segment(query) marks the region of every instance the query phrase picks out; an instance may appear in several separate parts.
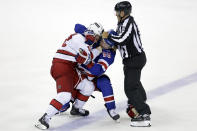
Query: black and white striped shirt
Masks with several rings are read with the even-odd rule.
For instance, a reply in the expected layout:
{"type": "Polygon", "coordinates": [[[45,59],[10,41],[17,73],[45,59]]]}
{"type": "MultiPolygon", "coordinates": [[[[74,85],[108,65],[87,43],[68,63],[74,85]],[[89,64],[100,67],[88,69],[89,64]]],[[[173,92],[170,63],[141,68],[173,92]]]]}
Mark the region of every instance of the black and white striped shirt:
{"type": "Polygon", "coordinates": [[[128,58],[130,58],[139,54],[142,52],[143,52],[142,43],[141,44],[140,34],[137,26],[135,22],[133,17],[132,16],[128,16],[126,19],[118,23],[118,26],[116,31],[118,34],[117,36],[112,34],[109,35],[108,39],[114,42],[115,44],[118,48],[123,59],[128,58]]]}

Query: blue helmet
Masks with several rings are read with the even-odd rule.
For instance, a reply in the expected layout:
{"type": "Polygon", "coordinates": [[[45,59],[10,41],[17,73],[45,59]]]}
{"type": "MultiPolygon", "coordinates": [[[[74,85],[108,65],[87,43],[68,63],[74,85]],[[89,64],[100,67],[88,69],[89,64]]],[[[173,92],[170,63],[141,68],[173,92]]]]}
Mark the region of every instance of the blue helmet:
{"type": "Polygon", "coordinates": [[[83,25],[81,24],[75,24],[74,32],[75,31],[77,33],[83,34],[85,31],[86,30],[88,29],[83,25]]]}

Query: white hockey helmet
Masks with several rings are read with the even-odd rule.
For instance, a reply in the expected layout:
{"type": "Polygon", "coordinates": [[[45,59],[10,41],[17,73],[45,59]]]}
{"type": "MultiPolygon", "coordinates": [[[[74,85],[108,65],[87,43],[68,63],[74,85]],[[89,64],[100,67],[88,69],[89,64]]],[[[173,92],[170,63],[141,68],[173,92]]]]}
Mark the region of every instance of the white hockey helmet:
{"type": "Polygon", "coordinates": [[[90,24],[90,25],[87,29],[87,30],[92,31],[93,31],[94,34],[97,35],[101,36],[104,30],[102,25],[100,23],[94,22],[96,23],[90,24]]]}

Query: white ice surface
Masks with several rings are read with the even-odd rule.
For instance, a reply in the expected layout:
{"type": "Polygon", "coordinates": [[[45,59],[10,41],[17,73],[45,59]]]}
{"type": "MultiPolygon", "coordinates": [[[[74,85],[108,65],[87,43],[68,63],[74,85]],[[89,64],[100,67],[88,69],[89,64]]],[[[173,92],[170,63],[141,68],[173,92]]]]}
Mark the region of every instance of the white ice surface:
{"type": "MultiPolygon", "coordinates": [[[[36,131],[34,124],[37,120],[45,111],[50,101],[56,94],[55,83],[50,74],[50,67],[53,56],[57,49],[68,35],[74,32],[73,28],[76,23],[80,23],[87,26],[96,21],[102,23],[105,29],[115,29],[117,21],[113,11],[114,5],[119,1],[115,0],[74,0],[70,1],[66,0],[0,0],[0,98],[0,131],[36,131]]],[[[142,82],[147,92],[151,95],[151,91],[169,83],[182,79],[197,72],[197,0],[132,0],[133,10],[133,15],[139,27],[144,48],[147,55],[147,63],[142,73],[142,82]]],[[[148,130],[153,131],[183,131],[187,130],[192,131],[197,131],[197,126],[196,122],[197,114],[197,79],[183,86],[178,85],[178,89],[169,91],[162,95],[148,100],[152,110],[152,127],[148,128],[133,128],[129,126],[129,119],[125,113],[126,99],[123,88],[123,75],[121,59],[118,52],[115,62],[107,72],[111,79],[114,88],[114,92],[118,110],[121,116],[121,123],[115,123],[111,120],[105,111],[103,100],[101,94],[95,92],[96,99],[90,99],[85,107],[90,110],[90,116],[84,119],[80,118],[72,117],[68,114],[64,116],[55,116],[51,121],[51,130],[56,131],[67,131],[74,130],[85,131],[89,130],[118,131],[118,130],[125,131],[129,130],[138,131],[148,130]]]]}

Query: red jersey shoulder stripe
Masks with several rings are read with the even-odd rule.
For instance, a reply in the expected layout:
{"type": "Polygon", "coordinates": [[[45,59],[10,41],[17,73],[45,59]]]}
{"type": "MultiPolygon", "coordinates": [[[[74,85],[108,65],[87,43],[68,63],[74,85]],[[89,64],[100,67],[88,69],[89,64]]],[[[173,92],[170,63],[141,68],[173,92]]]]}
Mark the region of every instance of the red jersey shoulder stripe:
{"type": "Polygon", "coordinates": [[[57,50],[56,54],[57,53],[58,53],[71,56],[75,57],[76,55],[68,51],[62,50],[57,50]]]}
{"type": "Polygon", "coordinates": [[[105,69],[106,71],[108,67],[107,64],[101,61],[97,63],[101,64],[105,69]]]}

